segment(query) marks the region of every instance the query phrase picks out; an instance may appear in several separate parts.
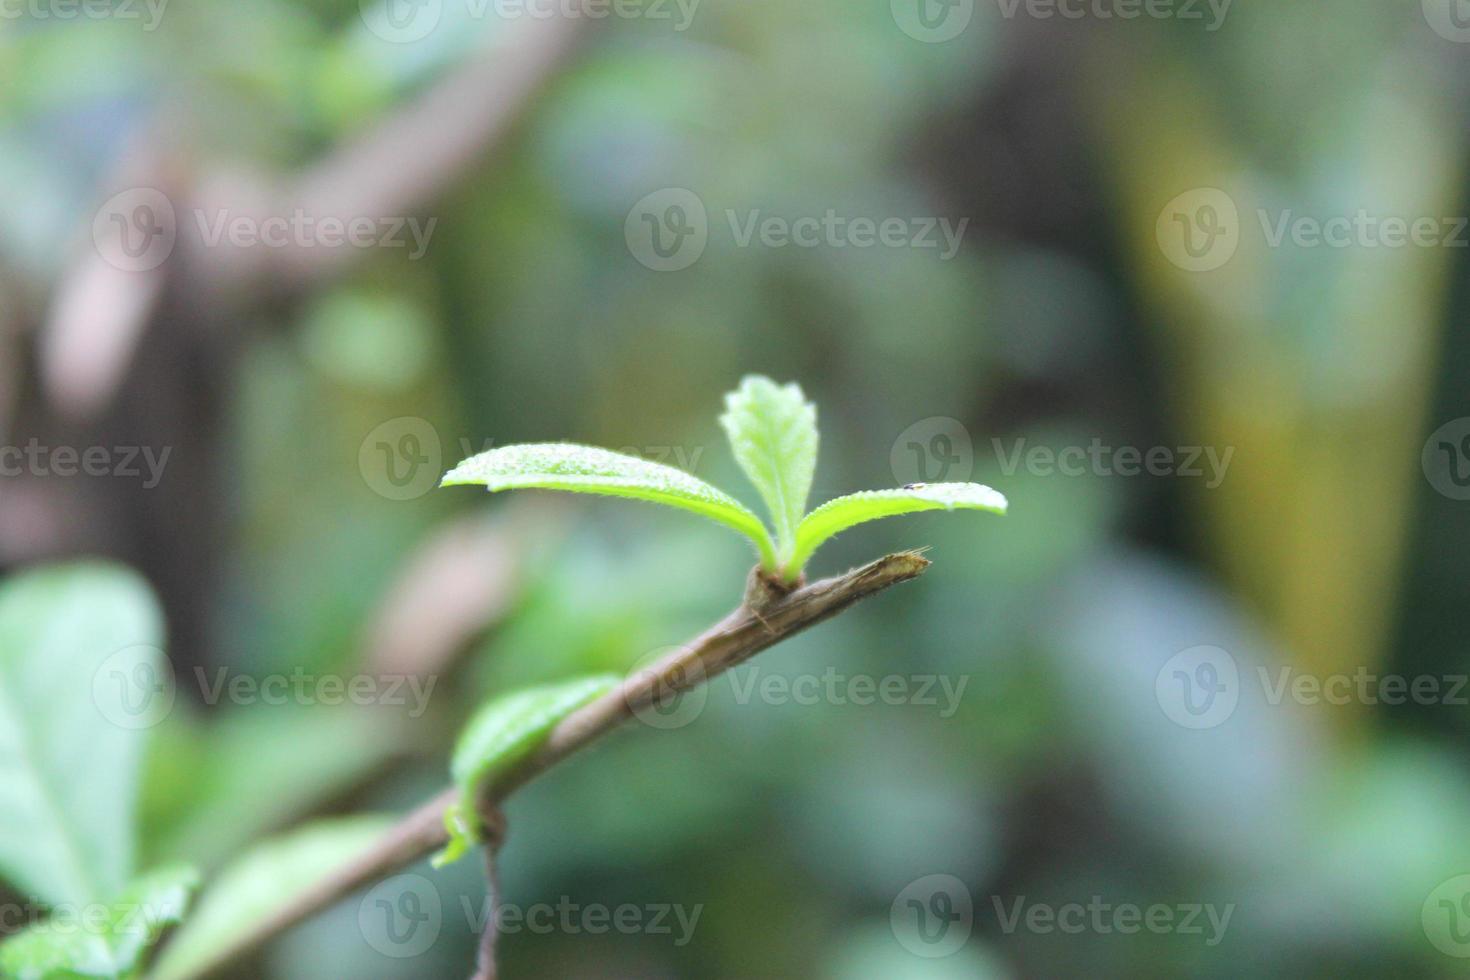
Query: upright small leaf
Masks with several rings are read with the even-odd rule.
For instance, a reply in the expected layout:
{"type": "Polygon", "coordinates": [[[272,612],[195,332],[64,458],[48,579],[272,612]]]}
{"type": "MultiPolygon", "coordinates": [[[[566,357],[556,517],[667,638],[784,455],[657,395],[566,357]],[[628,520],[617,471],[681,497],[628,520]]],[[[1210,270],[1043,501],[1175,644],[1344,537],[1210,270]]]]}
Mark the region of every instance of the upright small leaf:
{"type": "Polygon", "coordinates": [[[795,531],[804,514],[814,474],[819,444],[815,407],[807,401],[795,382],[782,387],[765,377],[751,376],[726,397],[726,413],[720,418],[737,461],[765,501],[776,529],[780,564],[789,562],[795,540],[795,531]]]}
{"type": "Polygon", "coordinates": [[[481,791],[494,777],[527,756],[546,739],[555,725],[578,708],[616,688],[620,679],[615,675],[603,675],[513,692],[489,702],[476,713],[461,735],[453,755],[451,770],[461,798],[446,811],[445,824],[451,839],[446,849],[433,860],[436,868],[460,859],[479,839],[476,803],[481,791]]]}
{"type": "Polygon", "coordinates": [[[623,497],[656,502],[694,512],[732,528],[752,539],[766,566],[774,566],[774,551],[766,528],[755,514],[730,496],[683,471],[668,466],[599,448],[567,444],[528,444],[497,448],[465,460],[444,477],[440,486],[484,485],[491,493],[510,489],[535,488],[623,497]]]}
{"type": "Polygon", "coordinates": [[[799,570],[821,544],[838,533],[858,524],[887,517],[926,511],[967,509],[1006,514],[1007,502],[1004,496],[991,488],[976,484],[949,483],[920,485],[902,489],[870,491],[837,498],[813,510],[800,524],[791,566],[799,570]]]}
{"type": "Polygon", "coordinates": [[[371,848],[393,824],[392,818],[372,815],[322,820],[253,847],[225,869],[206,890],[196,912],[167,945],[149,980],[177,980],[205,976],[230,956],[233,946],[274,912],[371,848]]]}
{"type": "Polygon", "coordinates": [[[0,976],[14,980],[70,980],[83,977],[122,980],[136,976],[145,954],[168,927],[181,921],[200,878],[194,868],[163,868],[143,876],[109,902],[59,908],[50,917],[0,943],[0,976]]]}
{"type": "Polygon", "coordinates": [[[106,901],[126,887],[134,868],[135,806],[149,716],[138,696],[153,697],[153,684],[164,685],[161,615],[146,585],[131,572],[98,564],[47,568],[22,574],[0,585],[0,874],[20,891],[54,904],[106,901]]]}

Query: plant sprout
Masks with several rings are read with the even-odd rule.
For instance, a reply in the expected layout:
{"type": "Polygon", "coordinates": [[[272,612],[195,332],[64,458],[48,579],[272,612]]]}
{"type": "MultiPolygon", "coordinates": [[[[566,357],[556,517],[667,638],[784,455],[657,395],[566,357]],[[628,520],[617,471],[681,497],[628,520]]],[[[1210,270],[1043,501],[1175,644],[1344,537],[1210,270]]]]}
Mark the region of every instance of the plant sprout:
{"type": "MultiPolygon", "coordinates": [[[[482,485],[491,490],[542,488],[651,500],[698,513],[746,535],[759,555],[741,607],[650,667],[632,674],[583,677],[502,693],[476,710],[458,739],[449,768],[454,784],[396,822],[373,815],[317,822],[250,849],[217,875],[192,918],[184,915],[201,875],[192,867],[166,865],[138,874],[132,843],[131,804],[141,777],[145,728],[101,728],[127,709],[122,689],[91,682],[120,650],[138,651],[137,665],[162,670],[161,618],[145,588],[130,576],[88,567],[31,573],[0,584],[0,683],[17,693],[0,703],[0,840],[0,874],[56,904],[115,901],[108,909],[149,908],[152,916],[110,918],[93,931],[72,929],[64,919],[42,919],[0,942],[0,976],[29,980],[87,977],[137,979],[167,928],[179,929],[148,976],[161,980],[201,980],[293,924],[434,851],[437,868],[484,846],[487,894],[496,901],[496,853],[506,833],[498,805],[510,792],[670,694],[676,695],[895,584],[916,578],[930,563],[914,551],[893,554],[822,582],[804,583],[803,568],[822,543],[851,526],[882,517],[932,510],[969,509],[1005,513],[1006,499],[988,487],[953,482],[856,493],[806,511],[819,446],[815,411],[797,386],[750,376],[728,397],[721,421],[737,461],[764,501],[771,527],[735,498],[680,470],[605,450],[566,444],[519,445],[496,449],[467,460],[444,477],[444,485],[482,485]],[[53,716],[79,720],[68,728],[49,725],[53,716]]],[[[481,936],[478,977],[494,976],[495,919],[492,915],[481,936]]]]}
{"type": "Polygon", "coordinates": [[[971,483],[914,484],[902,488],[866,491],[834,499],[808,512],[806,507],[816,465],[819,440],[815,409],[796,384],[779,385],[765,377],[751,376],[726,397],[726,410],[720,419],[738,464],[757,490],[771,518],[774,535],[754,512],[730,495],[679,469],[599,448],[559,443],[515,445],[494,449],[465,460],[443,478],[441,486],[484,485],[490,492],[534,488],[624,497],[655,502],[697,513],[741,533],[752,542],[759,557],[759,572],[768,585],[786,592],[801,581],[805,566],[823,542],[856,525],[881,518],[934,510],[975,510],[1004,515],[1008,506],[1004,495],[988,487],[971,483]]]}

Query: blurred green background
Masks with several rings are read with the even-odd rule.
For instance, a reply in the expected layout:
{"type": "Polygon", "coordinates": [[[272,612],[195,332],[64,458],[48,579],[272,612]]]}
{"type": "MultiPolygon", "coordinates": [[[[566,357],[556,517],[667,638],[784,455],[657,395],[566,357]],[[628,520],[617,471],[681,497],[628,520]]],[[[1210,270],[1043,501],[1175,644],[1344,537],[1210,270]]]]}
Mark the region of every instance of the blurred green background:
{"type": "MultiPolygon", "coordinates": [[[[67,19],[53,0],[0,18],[0,444],[169,448],[162,481],[30,473],[0,477],[0,560],[9,571],[85,554],[138,568],[164,604],[181,701],[153,734],[141,815],[144,855],[219,868],[251,842],[323,814],[404,811],[445,785],[453,733],[487,692],[593,671],[622,671],[695,633],[738,602],[750,554],[717,526],[634,504],[429,490],[442,470],[489,445],[561,439],[619,448],[682,467],[751,501],[715,422],[723,394],[747,371],[799,382],[818,407],[823,440],[814,500],[871,487],[974,478],[1008,494],[1010,517],[923,516],[849,532],[816,559],[819,576],[903,547],[930,545],[931,573],[785,645],[712,687],[700,716],[677,730],[636,725],[513,799],[502,871],[507,903],[699,907],[693,935],[511,931],[500,942],[507,977],[1458,977],[1470,945],[1441,886],[1470,871],[1466,603],[1469,344],[1465,235],[1406,245],[1271,236],[1281,220],[1428,218],[1451,233],[1467,206],[1467,29],[1459,0],[1294,0],[1136,7],[963,0],[645,3],[614,17],[545,19],[461,1],[187,3],[67,19]],[[196,214],[284,212],[300,200],[309,213],[433,220],[426,250],[226,247],[199,240],[196,214]],[[193,677],[406,672],[436,679],[427,711],[204,702],[193,677]],[[1006,927],[1015,903],[1233,908],[1222,938],[1188,931],[1006,927]],[[963,681],[957,703],[750,696],[750,681],[827,675],[963,681]],[[178,243],[150,270],[110,263],[108,200],[159,189],[175,209],[178,243]],[[925,945],[905,899],[931,875],[953,875],[974,909],[952,949],[925,945]],[[1094,446],[1174,453],[1157,475],[1089,463],[1065,473],[1034,452],[1094,446]],[[750,221],[831,216],[847,222],[808,245],[742,231],[750,221]],[[1272,691],[1280,679],[1369,678],[1337,702],[1272,691]],[[860,245],[855,219],[901,219],[903,241],[860,245]],[[1434,679],[1438,694],[1384,704],[1386,677],[1434,679]],[[963,230],[955,253],[913,240],[927,226],[963,230]],[[682,227],[704,251],[649,252],[682,227]],[[1219,681],[1220,708],[1174,686],[1219,681]]],[[[467,974],[476,938],[460,909],[484,893],[469,862],[432,876],[450,913],[426,952],[387,956],[363,935],[358,895],[238,965],[237,977],[432,977],[467,974]]]]}

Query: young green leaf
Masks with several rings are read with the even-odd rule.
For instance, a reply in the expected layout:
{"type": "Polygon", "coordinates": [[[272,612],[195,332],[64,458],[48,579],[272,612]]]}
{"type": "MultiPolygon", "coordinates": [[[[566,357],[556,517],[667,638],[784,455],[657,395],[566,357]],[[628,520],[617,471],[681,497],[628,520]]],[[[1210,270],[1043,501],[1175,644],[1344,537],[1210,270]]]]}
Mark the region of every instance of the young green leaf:
{"type": "Polygon", "coordinates": [[[227,957],[233,944],[274,912],[371,848],[394,823],[390,817],[371,815],[323,820],[253,847],[225,869],[205,892],[196,913],[182,926],[164,950],[149,980],[183,980],[202,976],[219,966],[222,959],[227,957]]]}
{"type": "Polygon", "coordinates": [[[449,844],[433,861],[435,868],[459,860],[479,839],[476,801],[483,787],[498,774],[524,758],[545,740],[557,723],[583,705],[614,689],[621,680],[615,675],[603,675],[517,691],[492,700],[476,713],[461,735],[452,759],[451,772],[460,791],[460,799],[446,810],[445,824],[450,836],[449,844]]]}
{"type": "Polygon", "coordinates": [[[523,488],[538,488],[640,499],[685,509],[729,526],[752,539],[766,567],[775,568],[774,549],[767,530],[758,517],[732,497],[681,470],[599,448],[565,444],[529,444],[497,448],[465,460],[442,479],[441,486],[483,485],[492,492],[523,488]]]}
{"type": "Polygon", "coordinates": [[[144,956],[166,928],[181,921],[200,878],[194,868],[162,868],[141,877],[113,900],[51,915],[0,944],[0,976],[17,980],[58,980],[76,978],[102,978],[122,980],[136,976],[144,956]]]}
{"type": "Polygon", "coordinates": [[[19,891],[53,904],[107,901],[125,888],[134,871],[135,803],[150,714],[165,697],[161,615],[145,583],[130,572],[109,566],[79,565],[47,568],[16,576],[0,586],[0,877],[8,878],[19,891]]]}
{"type": "Polygon", "coordinates": [[[795,531],[804,514],[817,460],[818,438],[815,407],[806,400],[800,388],[794,383],[781,387],[766,377],[752,376],[744,379],[739,389],[726,395],[726,412],[720,419],[729,439],[736,460],[764,499],[776,528],[780,563],[789,562],[795,541],[795,531]]]}
{"type": "Polygon", "coordinates": [[[834,499],[815,509],[803,519],[797,530],[795,551],[789,567],[799,570],[823,542],[852,526],[877,519],[925,511],[967,509],[1006,514],[1007,502],[1004,496],[991,488],[976,484],[950,483],[919,485],[904,489],[868,491],[834,499]]]}

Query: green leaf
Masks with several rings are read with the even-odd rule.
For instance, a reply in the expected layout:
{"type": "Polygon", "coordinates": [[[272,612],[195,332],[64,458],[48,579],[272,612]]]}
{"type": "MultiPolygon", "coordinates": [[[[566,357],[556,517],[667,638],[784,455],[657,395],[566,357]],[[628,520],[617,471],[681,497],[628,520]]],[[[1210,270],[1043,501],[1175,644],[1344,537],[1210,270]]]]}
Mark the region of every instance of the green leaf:
{"type": "Polygon", "coordinates": [[[169,926],[181,921],[200,876],[193,868],[174,867],[157,870],[143,876],[113,900],[104,903],[64,904],[54,909],[50,917],[30,927],[0,944],[0,975],[15,980],[73,980],[77,978],[107,978],[117,980],[134,977],[146,952],[169,926]]]}
{"type": "Polygon", "coordinates": [[[166,946],[150,980],[178,980],[200,976],[213,969],[228,954],[231,946],[283,905],[297,897],[371,848],[393,824],[392,817],[371,815],[323,820],[253,847],[224,870],[206,890],[195,913],[166,946]]]}
{"type": "Polygon", "coordinates": [[[774,568],[774,550],[765,527],[754,513],[730,496],[679,469],[602,449],[568,444],[532,444],[501,447],[463,461],[443,478],[441,486],[483,485],[492,492],[524,488],[537,488],[623,497],[660,503],[694,512],[739,531],[754,542],[764,564],[774,568]]]}
{"type": "Polygon", "coordinates": [[[126,571],[97,564],[48,568],[14,577],[0,586],[0,874],[22,891],[53,904],[104,901],[121,892],[134,871],[134,815],[148,716],[139,714],[137,677],[161,682],[166,676],[161,650],[162,618],[143,580],[126,571]]]}
{"type": "Polygon", "coordinates": [[[1007,502],[1004,496],[991,488],[976,484],[949,483],[920,485],[902,489],[870,491],[837,498],[813,510],[801,523],[797,531],[797,543],[791,566],[798,571],[823,542],[854,525],[882,518],[926,511],[967,509],[1006,514],[1007,502]]]}
{"type": "Polygon", "coordinates": [[[268,711],[221,712],[207,724],[190,719],[179,709],[156,732],[157,748],[175,750],[165,777],[162,752],[155,752],[143,797],[153,803],[142,819],[152,846],[144,852],[155,861],[189,859],[209,872],[262,836],[292,824],[347,793],[372,770],[403,749],[404,731],[377,712],[353,710],[354,706],[281,706],[268,711]],[[259,787],[268,785],[271,793],[263,795],[259,787]]]}
{"type": "Polygon", "coordinates": [[[513,692],[489,702],[478,711],[461,734],[452,759],[451,770],[461,798],[445,812],[445,825],[450,837],[449,845],[433,860],[436,868],[458,860],[479,840],[479,822],[476,816],[476,801],[483,787],[499,774],[524,758],[543,742],[557,723],[575,710],[614,689],[621,680],[617,675],[602,675],[513,692]]]}
{"type": "Polygon", "coordinates": [[[752,376],[744,379],[739,389],[726,395],[726,412],[720,419],[729,439],[736,460],[765,501],[774,523],[779,547],[779,564],[784,565],[791,560],[796,529],[803,517],[815,470],[819,441],[815,407],[806,400],[800,388],[794,383],[781,387],[766,377],[752,376]]]}

